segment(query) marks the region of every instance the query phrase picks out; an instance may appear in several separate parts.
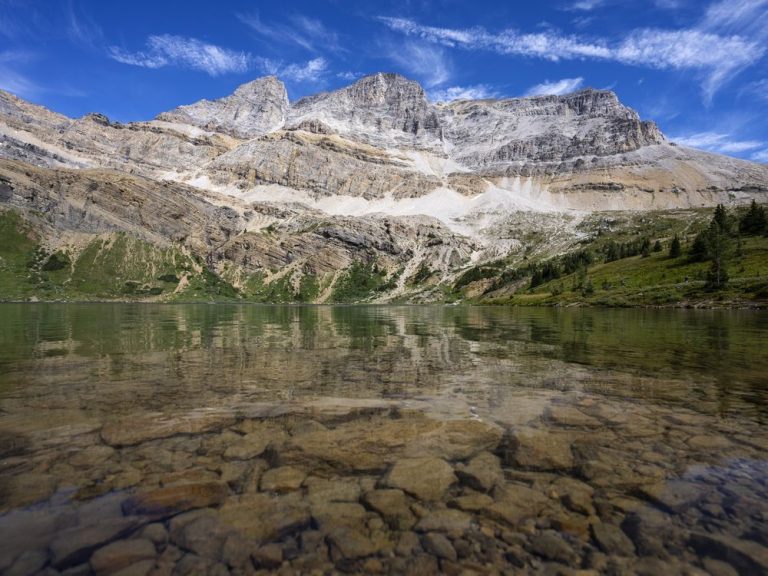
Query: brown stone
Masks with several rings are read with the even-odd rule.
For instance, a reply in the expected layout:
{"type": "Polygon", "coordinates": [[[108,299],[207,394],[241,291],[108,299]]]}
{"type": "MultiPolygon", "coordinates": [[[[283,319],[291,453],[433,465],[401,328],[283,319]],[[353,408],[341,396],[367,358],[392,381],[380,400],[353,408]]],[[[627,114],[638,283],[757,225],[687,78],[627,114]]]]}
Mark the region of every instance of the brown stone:
{"type": "Polygon", "coordinates": [[[504,477],[499,458],[487,452],[482,452],[470,460],[466,466],[457,469],[456,473],[461,482],[481,492],[489,492],[499,483],[503,481],[504,477]]]}
{"type": "Polygon", "coordinates": [[[510,438],[510,445],[506,457],[510,463],[521,468],[537,470],[566,470],[574,467],[574,459],[571,449],[572,435],[564,432],[554,432],[530,428],[515,431],[510,438]]]}
{"type": "Polygon", "coordinates": [[[137,539],[135,540],[119,540],[101,548],[93,554],[90,561],[91,567],[97,576],[110,575],[139,562],[155,559],[156,553],[154,543],[146,539],[137,539]]]}
{"type": "Polygon", "coordinates": [[[429,501],[441,499],[447,490],[456,480],[452,467],[446,462],[438,458],[427,457],[398,460],[385,478],[385,484],[390,487],[400,489],[420,499],[429,501]]]}
{"type": "Polygon", "coordinates": [[[141,521],[136,518],[110,519],[110,520],[70,529],[60,532],[50,546],[51,556],[51,562],[54,567],[61,569],[87,562],[93,551],[110,542],[125,536],[141,526],[141,521]]]}
{"type": "Polygon", "coordinates": [[[422,537],[423,546],[426,551],[433,554],[439,558],[454,562],[457,560],[457,555],[456,551],[446,536],[441,533],[435,532],[429,532],[422,537]]]}
{"type": "Polygon", "coordinates": [[[270,443],[272,437],[262,432],[253,432],[240,438],[226,448],[223,455],[226,460],[250,460],[259,456],[266,450],[270,443]]]}
{"type": "Polygon", "coordinates": [[[644,495],[655,502],[673,512],[681,512],[700,500],[706,493],[706,488],[699,484],[685,481],[674,480],[676,481],[663,482],[645,486],[641,488],[644,495]]]}
{"type": "Polygon", "coordinates": [[[255,565],[260,568],[273,569],[279,567],[283,561],[283,554],[281,546],[278,544],[267,544],[260,547],[253,552],[251,556],[255,565]]]}
{"type": "Polygon", "coordinates": [[[223,503],[228,493],[226,485],[216,482],[207,482],[196,484],[180,484],[166,487],[147,492],[140,493],[123,502],[122,509],[126,515],[145,515],[155,519],[194,509],[217,506],[223,503]]]}
{"type": "Polygon", "coordinates": [[[289,466],[285,466],[265,471],[261,477],[260,482],[260,489],[264,491],[282,493],[297,490],[301,487],[307,475],[305,471],[289,466]]]}
{"type": "Polygon", "coordinates": [[[768,574],[768,549],[760,544],[750,540],[744,540],[725,534],[714,534],[702,532],[696,532],[691,534],[689,542],[700,554],[705,554],[727,562],[737,568],[741,574],[768,574]]]}
{"type": "Polygon", "coordinates": [[[311,518],[308,507],[294,492],[283,496],[274,496],[264,493],[256,493],[230,499],[219,509],[219,517],[222,523],[235,529],[245,536],[263,542],[275,540],[309,525],[311,518]]]}
{"type": "Polygon", "coordinates": [[[492,505],[495,501],[488,495],[475,492],[471,494],[466,494],[450,501],[449,505],[458,509],[470,512],[476,512],[492,505]]]}
{"type": "Polygon", "coordinates": [[[448,532],[458,534],[465,532],[470,529],[472,522],[472,517],[468,514],[458,510],[450,509],[440,509],[428,513],[417,522],[415,529],[421,532],[448,532]]]}
{"type": "Polygon", "coordinates": [[[415,519],[409,508],[407,498],[402,490],[394,489],[382,489],[368,492],[364,495],[363,500],[366,505],[381,515],[385,520],[393,529],[404,530],[408,529],[414,524],[415,519]]]}
{"type": "Polygon", "coordinates": [[[100,434],[102,439],[106,444],[115,447],[136,445],[150,440],[166,438],[182,434],[198,434],[220,429],[235,422],[234,415],[227,413],[219,414],[201,411],[200,413],[191,413],[175,416],[171,416],[159,413],[155,414],[135,415],[126,418],[108,422],[102,428],[100,434]]]}

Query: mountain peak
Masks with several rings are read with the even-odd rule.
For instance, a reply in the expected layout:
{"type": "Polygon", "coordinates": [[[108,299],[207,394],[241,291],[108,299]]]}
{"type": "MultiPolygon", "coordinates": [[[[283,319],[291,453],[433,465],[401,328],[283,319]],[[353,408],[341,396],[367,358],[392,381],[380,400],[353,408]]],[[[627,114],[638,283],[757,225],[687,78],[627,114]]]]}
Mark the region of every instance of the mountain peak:
{"type": "Polygon", "coordinates": [[[181,106],[173,110],[158,115],[157,119],[191,125],[202,129],[223,132],[241,138],[250,139],[271,131],[281,126],[285,120],[289,105],[287,92],[284,84],[274,76],[261,77],[241,85],[230,95],[216,100],[201,100],[193,104],[181,106]]]}
{"type": "Polygon", "coordinates": [[[329,126],[336,132],[370,144],[390,147],[411,146],[418,148],[440,148],[442,135],[437,109],[428,100],[425,92],[419,83],[394,73],[379,72],[364,77],[341,89],[304,98],[293,104],[289,123],[292,127],[311,120],[318,120],[329,126]]]}

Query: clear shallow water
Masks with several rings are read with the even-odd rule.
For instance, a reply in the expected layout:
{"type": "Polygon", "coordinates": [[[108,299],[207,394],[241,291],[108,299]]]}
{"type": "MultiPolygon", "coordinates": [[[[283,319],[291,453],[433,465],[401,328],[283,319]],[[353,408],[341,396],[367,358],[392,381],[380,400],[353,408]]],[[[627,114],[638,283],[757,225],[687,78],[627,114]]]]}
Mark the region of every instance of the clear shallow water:
{"type": "Polygon", "coordinates": [[[768,547],[768,463],[768,314],[756,312],[428,307],[325,307],[105,304],[0,305],[0,570],[11,573],[60,572],[71,569],[111,574],[128,567],[135,573],[247,573],[262,570],[381,572],[474,570],[520,573],[581,569],[615,573],[708,571],[713,574],[762,572],[768,547]]]}

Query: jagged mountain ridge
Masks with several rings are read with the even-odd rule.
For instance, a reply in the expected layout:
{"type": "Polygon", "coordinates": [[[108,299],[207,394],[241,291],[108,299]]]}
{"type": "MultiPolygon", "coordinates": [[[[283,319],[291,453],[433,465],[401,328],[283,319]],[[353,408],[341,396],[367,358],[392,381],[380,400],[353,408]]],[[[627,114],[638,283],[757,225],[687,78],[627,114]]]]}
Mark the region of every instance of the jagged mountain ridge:
{"type": "Polygon", "coordinates": [[[678,146],[666,140],[654,123],[644,121],[609,91],[589,89],[563,96],[431,103],[420,84],[395,74],[375,74],[339,90],[318,94],[290,103],[283,83],[271,76],[243,84],[231,96],[184,105],[147,122],[117,123],[97,113],[73,120],[0,91],[0,157],[38,167],[37,178],[49,187],[88,192],[41,195],[14,163],[1,167],[6,188],[14,191],[3,202],[23,211],[45,214],[44,224],[50,236],[57,231],[103,233],[123,230],[152,242],[177,242],[204,258],[216,270],[240,279],[259,271],[268,279],[289,276],[297,283],[304,273],[335,278],[335,273],[359,258],[380,259],[390,271],[398,270],[397,291],[423,262],[443,277],[472,262],[536,250],[542,253],[562,251],[582,211],[695,207],[767,197],[768,167],[678,146]],[[163,207],[163,194],[175,197],[196,197],[193,220],[179,225],[179,210],[163,207]],[[548,221],[550,239],[526,246],[527,227],[540,227],[548,221]],[[123,192],[100,195],[110,179],[106,169],[127,174],[132,178],[115,177],[123,192]],[[62,186],[61,181],[80,181],[74,188],[62,186]],[[142,216],[150,205],[153,217],[142,216]],[[200,234],[199,227],[218,231],[200,234]]]}

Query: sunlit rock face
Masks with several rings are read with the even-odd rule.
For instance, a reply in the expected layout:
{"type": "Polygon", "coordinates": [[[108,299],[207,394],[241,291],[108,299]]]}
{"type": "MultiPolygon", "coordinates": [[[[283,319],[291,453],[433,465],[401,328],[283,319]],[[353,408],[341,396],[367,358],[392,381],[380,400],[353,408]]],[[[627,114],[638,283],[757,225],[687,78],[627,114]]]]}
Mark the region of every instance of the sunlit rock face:
{"type": "Polygon", "coordinates": [[[283,125],[289,106],[288,96],[284,84],[272,75],[242,85],[231,95],[215,101],[202,100],[193,104],[181,106],[171,111],[160,114],[158,120],[179,124],[185,124],[214,132],[220,132],[242,138],[253,138],[274,130],[283,125]]]}
{"type": "Polygon", "coordinates": [[[559,254],[578,241],[580,217],[592,211],[691,208],[766,199],[768,167],[683,147],[667,141],[654,123],[643,120],[611,91],[590,89],[562,96],[431,102],[419,83],[388,72],[362,78],[348,87],[289,102],[283,82],[273,77],[254,79],[223,98],[184,105],[144,122],[119,123],[95,112],[74,120],[0,91],[0,170],[4,183],[3,202],[30,215],[42,214],[47,237],[55,239],[71,232],[104,233],[127,232],[157,244],[182,243],[219,272],[229,271],[234,279],[259,269],[268,278],[290,275],[296,285],[307,271],[328,274],[357,260],[379,261],[389,275],[397,273],[395,296],[418,270],[434,272],[437,283],[468,264],[527,253],[526,240],[533,233],[542,239],[535,248],[542,254],[559,254]]]}

